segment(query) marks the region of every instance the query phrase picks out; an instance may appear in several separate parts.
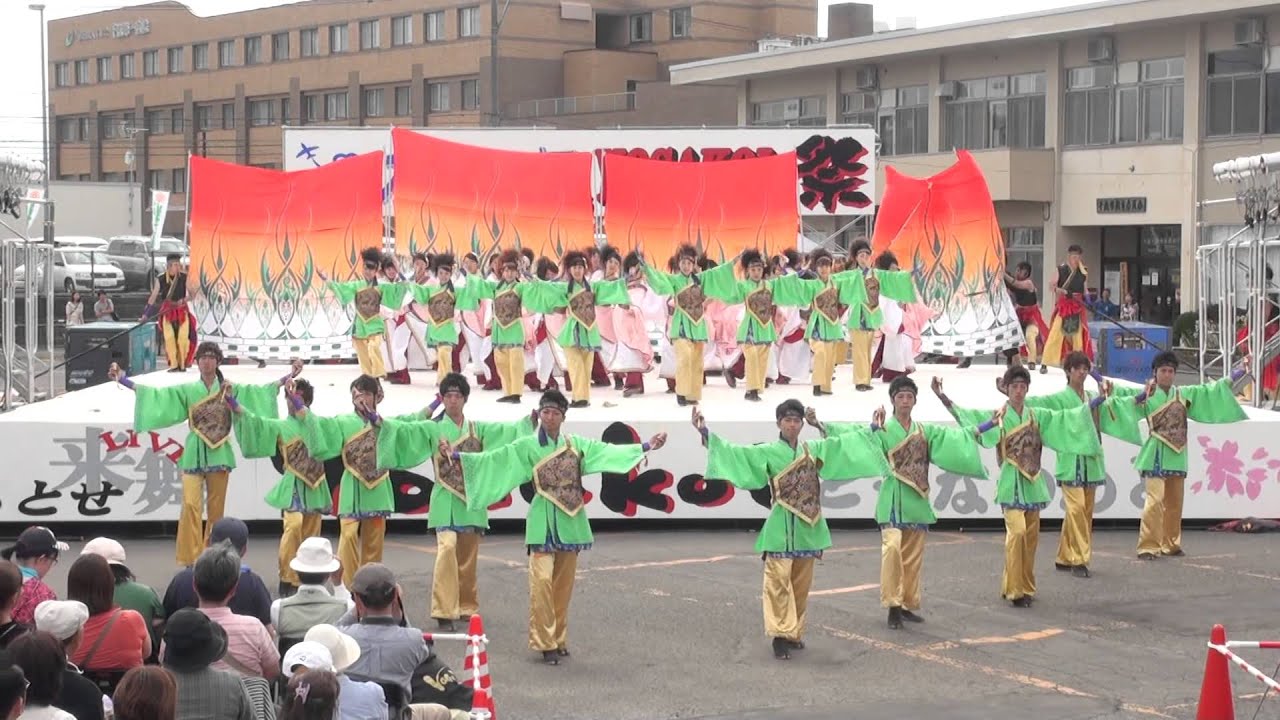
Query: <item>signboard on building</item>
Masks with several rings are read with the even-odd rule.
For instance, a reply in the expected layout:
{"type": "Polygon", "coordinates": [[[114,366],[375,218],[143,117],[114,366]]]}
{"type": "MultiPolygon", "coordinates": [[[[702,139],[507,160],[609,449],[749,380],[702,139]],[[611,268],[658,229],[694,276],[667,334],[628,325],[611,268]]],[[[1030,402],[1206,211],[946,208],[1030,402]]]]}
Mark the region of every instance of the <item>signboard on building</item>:
{"type": "MultiPolygon", "coordinates": [[[[418,129],[422,133],[450,141],[497,149],[536,152],[592,152],[596,159],[593,169],[593,189],[598,213],[603,211],[603,155],[614,153],[674,162],[710,162],[797,152],[797,200],[802,216],[866,216],[874,213],[875,187],[874,131],[869,128],[832,126],[823,128],[703,128],[567,130],[548,128],[492,128],[418,129]]],[[[315,167],[346,157],[381,150],[387,155],[384,194],[389,213],[394,162],[390,128],[308,127],[285,127],[283,131],[284,170],[297,170],[315,167]]]]}
{"type": "Polygon", "coordinates": [[[65,39],[65,44],[68,48],[77,42],[86,42],[104,39],[118,39],[151,34],[151,22],[149,18],[141,18],[131,22],[117,22],[98,28],[87,30],[74,30],[68,33],[65,39]]]}
{"type": "Polygon", "coordinates": [[[1147,197],[1116,197],[1114,198],[1097,198],[1096,203],[1096,214],[1145,214],[1147,210],[1147,197]]]}

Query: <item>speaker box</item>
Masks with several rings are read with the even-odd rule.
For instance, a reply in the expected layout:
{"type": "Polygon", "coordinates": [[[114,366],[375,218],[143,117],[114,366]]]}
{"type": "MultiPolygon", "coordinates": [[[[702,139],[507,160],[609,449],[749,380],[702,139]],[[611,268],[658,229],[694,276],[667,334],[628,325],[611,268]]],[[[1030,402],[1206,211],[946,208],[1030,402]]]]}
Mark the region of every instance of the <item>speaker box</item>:
{"type": "Polygon", "coordinates": [[[133,376],[155,371],[157,363],[158,335],[155,321],[142,324],[123,322],[92,322],[67,328],[66,357],[71,359],[65,366],[67,392],[78,390],[108,382],[108,369],[113,362],[119,365],[128,375],[133,376]]]}

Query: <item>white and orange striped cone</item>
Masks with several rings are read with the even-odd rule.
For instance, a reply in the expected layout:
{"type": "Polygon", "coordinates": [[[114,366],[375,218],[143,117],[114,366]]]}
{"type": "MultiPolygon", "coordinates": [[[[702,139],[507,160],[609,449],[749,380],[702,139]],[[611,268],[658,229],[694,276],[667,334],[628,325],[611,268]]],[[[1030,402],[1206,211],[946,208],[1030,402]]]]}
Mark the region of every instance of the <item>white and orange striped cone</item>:
{"type": "Polygon", "coordinates": [[[482,639],[485,635],[482,618],[479,614],[470,616],[466,654],[464,661],[464,682],[471,684],[475,691],[472,710],[487,710],[491,719],[496,720],[496,709],[493,698],[491,677],[489,670],[487,649],[482,639]]]}

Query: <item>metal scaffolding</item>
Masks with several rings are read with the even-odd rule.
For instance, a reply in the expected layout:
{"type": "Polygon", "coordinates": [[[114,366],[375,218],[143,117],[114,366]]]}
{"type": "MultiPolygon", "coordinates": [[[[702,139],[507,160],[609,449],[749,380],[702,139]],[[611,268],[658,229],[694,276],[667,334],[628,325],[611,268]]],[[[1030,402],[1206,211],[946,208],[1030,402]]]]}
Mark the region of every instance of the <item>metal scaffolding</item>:
{"type": "MultiPolygon", "coordinates": [[[[3,381],[3,394],[0,398],[0,411],[7,411],[21,403],[28,403],[54,395],[53,355],[54,339],[54,255],[52,246],[30,239],[29,224],[0,220],[0,224],[15,237],[0,241],[0,377],[3,381]],[[17,336],[18,314],[17,306],[18,276],[22,277],[23,306],[22,318],[23,336],[20,342],[17,336]],[[40,357],[40,301],[44,299],[45,357],[40,357]],[[43,375],[47,380],[47,392],[38,391],[37,381],[43,375]]],[[[46,197],[30,197],[26,190],[41,183],[45,172],[43,164],[6,153],[0,155],[0,199],[6,212],[16,220],[22,217],[22,211],[32,204],[42,206],[47,217],[51,216],[53,203],[46,197]]]]}
{"type": "MultiPolygon", "coordinates": [[[[1199,360],[1201,381],[1227,375],[1239,359],[1246,356],[1251,357],[1256,381],[1252,383],[1251,401],[1256,408],[1268,403],[1262,381],[1265,366],[1280,355],[1280,282],[1275,273],[1280,267],[1280,152],[1239,158],[1213,165],[1215,181],[1235,187],[1235,198],[1205,201],[1201,206],[1234,202],[1243,212],[1243,228],[1220,242],[1201,245],[1196,251],[1198,280],[1199,360]]],[[[1276,409],[1276,397],[1268,401],[1272,409],[1276,409]]]]}

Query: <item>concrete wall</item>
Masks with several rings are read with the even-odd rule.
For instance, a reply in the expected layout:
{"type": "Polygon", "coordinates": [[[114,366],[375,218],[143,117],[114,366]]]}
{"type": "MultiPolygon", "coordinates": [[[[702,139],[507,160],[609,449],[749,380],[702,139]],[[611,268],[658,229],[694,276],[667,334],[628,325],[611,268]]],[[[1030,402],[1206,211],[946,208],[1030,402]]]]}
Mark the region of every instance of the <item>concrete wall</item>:
{"type": "MultiPolygon", "coordinates": [[[[55,204],[53,217],[55,225],[54,232],[56,236],[80,235],[107,238],[114,235],[144,234],[142,191],[138,184],[118,182],[64,182],[54,181],[50,183],[49,197],[55,204]]],[[[44,216],[43,207],[37,213],[29,231],[34,240],[42,237],[44,216]]],[[[25,214],[22,220],[7,217],[4,222],[20,231],[26,228],[25,214]]],[[[0,239],[19,237],[0,225],[0,239]]],[[[183,208],[179,207],[176,214],[181,216],[183,208]]],[[[175,215],[171,207],[169,215],[175,215]]]]}

